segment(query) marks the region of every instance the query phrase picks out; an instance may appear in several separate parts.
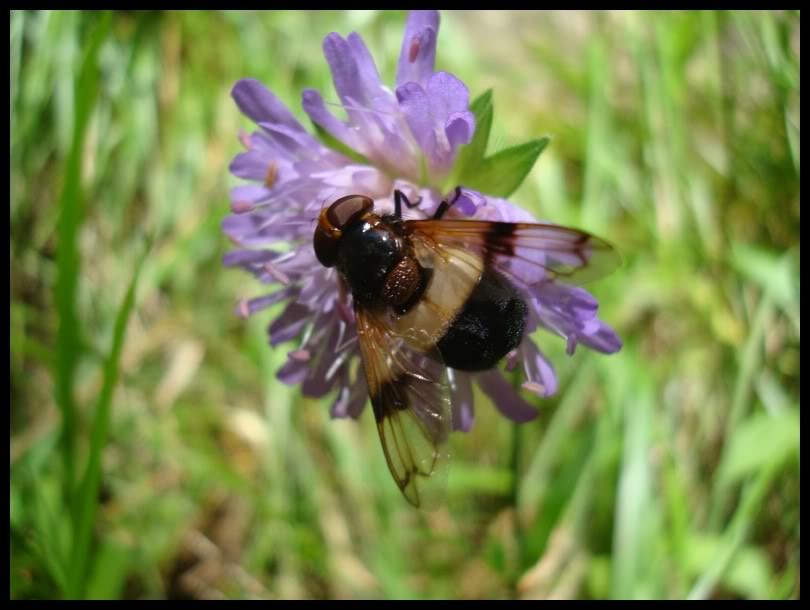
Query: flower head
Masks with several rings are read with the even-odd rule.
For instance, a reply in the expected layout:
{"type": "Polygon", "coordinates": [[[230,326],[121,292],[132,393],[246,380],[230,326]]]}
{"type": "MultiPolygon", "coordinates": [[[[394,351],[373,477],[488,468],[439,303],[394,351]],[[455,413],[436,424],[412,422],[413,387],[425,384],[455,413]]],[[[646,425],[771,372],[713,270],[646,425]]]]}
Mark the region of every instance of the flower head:
{"type": "Polygon", "coordinates": [[[311,88],[303,91],[303,107],[310,117],[339,141],[362,154],[377,167],[385,169],[389,175],[424,183],[423,160],[429,175],[436,177],[445,174],[450,168],[459,145],[470,142],[475,126],[475,117],[468,107],[469,94],[465,85],[455,77],[444,72],[433,73],[439,17],[436,11],[414,11],[408,17],[399,63],[395,93],[382,83],[374,62],[360,36],[353,32],[345,40],[335,32],[327,36],[322,47],[332,72],[335,90],[348,116],[348,122],[341,121],[328,110],[321,94],[311,88]]]}
{"type": "MultiPolygon", "coordinates": [[[[468,88],[452,74],[433,71],[440,17],[436,11],[414,11],[408,16],[394,91],[383,84],[374,62],[360,36],[353,33],[346,38],[332,32],[322,45],[346,121],[331,113],[321,93],[310,89],[303,91],[303,108],[314,122],[342,144],[367,160],[361,163],[321,143],[298,122],[281,101],[256,80],[239,80],[232,94],[240,110],[258,125],[253,134],[239,134],[244,149],[229,166],[233,175],[250,181],[231,190],[232,214],[223,220],[223,230],[238,248],[226,254],[223,264],[247,270],[263,283],[278,285],[273,292],[239,303],[236,314],[247,316],[279,302],[286,305],[268,329],[271,346],[302,338],[277,374],[284,383],[301,385],[303,394],[319,398],[337,389],[330,413],[335,417],[359,416],[368,398],[363,372],[357,365],[359,353],[350,296],[341,291],[336,271],[319,265],[312,244],[314,221],[323,205],[345,195],[360,193],[373,199],[379,212],[393,211],[393,191],[399,188],[421,203],[411,213],[424,216],[432,213],[444,198],[441,187],[452,176],[460,145],[472,142],[477,120],[470,108],[468,88]]],[[[565,338],[569,355],[579,343],[606,354],[619,350],[622,344],[614,332],[597,318],[598,301],[582,288],[542,279],[524,286],[529,313],[526,332],[520,346],[507,356],[506,370],[522,369],[524,390],[546,397],[557,391],[557,380],[551,364],[529,337],[540,326],[565,338]]],[[[475,382],[504,414],[516,421],[529,421],[538,413],[495,368],[481,373],[450,371],[453,399],[454,428],[467,431],[473,423],[472,386],[475,382]]],[[[462,184],[461,194],[448,216],[505,221],[536,221],[528,212],[498,197],[488,195],[462,184]]]]}

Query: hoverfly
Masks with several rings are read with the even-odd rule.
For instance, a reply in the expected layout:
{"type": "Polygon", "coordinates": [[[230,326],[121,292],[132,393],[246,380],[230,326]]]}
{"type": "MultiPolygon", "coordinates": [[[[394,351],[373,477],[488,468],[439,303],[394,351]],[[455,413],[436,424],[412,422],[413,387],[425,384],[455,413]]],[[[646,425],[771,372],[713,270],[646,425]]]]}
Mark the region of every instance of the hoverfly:
{"type": "Polygon", "coordinates": [[[352,295],[362,363],[380,438],[390,472],[406,499],[415,506],[433,505],[441,496],[449,454],[447,448],[451,424],[450,379],[447,370],[482,371],[491,368],[521,343],[527,322],[528,309],[522,287],[559,278],[581,280],[602,275],[618,263],[618,255],[610,244],[583,231],[548,224],[446,219],[442,218],[462,194],[459,186],[452,201],[443,201],[430,219],[404,220],[401,206],[415,207],[401,191],[394,191],[394,214],[375,215],[373,199],[359,194],[339,198],[320,213],[313,240],[316,257],[326,267],[337,267],[341,288],[352,295]]]}

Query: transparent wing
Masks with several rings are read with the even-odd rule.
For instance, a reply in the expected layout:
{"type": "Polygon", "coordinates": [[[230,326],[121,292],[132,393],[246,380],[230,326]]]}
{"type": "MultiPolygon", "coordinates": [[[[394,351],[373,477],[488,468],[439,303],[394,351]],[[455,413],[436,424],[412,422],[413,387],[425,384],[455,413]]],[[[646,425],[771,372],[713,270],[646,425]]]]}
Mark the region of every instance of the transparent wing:
{"type": "Polygon", "coordinates": [[[403,494],[410,503],[419,508],[433,508],[443,500],[446,486],[447,467],[450,458],[448,439],[452,421],[450,402],[450,390],[446,368],[436,347],[424,352],[413,348],[410,339],[394,332],[384,314],[375,315],[363,308],[355,306],[359,343],[371,401],[382,446],[390,472],[403,494]]]}
{"type": "Polygon", "coordinates": [[[440,248],[432,240],[422,239],[413,239],[414,254],[429,278],[426,286],[417,303],[404,313],[390,316],[389,323],[394,333],[405,338],[412,347],[424,352],[433,348],[456,318],[477,286],[484,271],[484,263],[480,256],[475,253],[448,245],[440,248]]]}
{"type": "Polygon", "coordinates": [[[478,254],[486,264],[490,263],[527,286],[547,280],[561,279],[569,283],[580,284],[605,276],[620,265],[621,258],[613,246],[600,238],[579,230],[555,225],[536,223],[520,223],[468,220],[410,220],[405,223],[416,238],[420,238],[440,249],[451,247],[478,254]]]}

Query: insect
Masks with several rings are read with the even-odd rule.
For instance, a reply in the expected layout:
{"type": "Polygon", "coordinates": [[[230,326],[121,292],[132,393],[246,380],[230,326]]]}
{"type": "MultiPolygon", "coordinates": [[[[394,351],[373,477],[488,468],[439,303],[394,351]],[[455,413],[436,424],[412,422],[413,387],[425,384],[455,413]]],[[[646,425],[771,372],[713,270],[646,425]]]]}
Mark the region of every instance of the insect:
{"type": "Polygon", "coordinates": [[[447,444],[452,421],[450,400],[451,378],[447,368],[479,372],[493,367],[521,343],[526,327],[528,311],[524,287],[560,278],[566,281],[592,279],[607,272],[618,263],[618,254],[608,243],[587,233],[557,225],[449,219],[442,218],[462,194],[458,187],[452,200],[442,202],[430,219],[403,220],[402,206],[415,207],[401,191],[394,191],[394,214],[376,215],[373,200],[360,194],[341,197],[320,213],[312,242],[320,264],[337,269],[341,288],[352,294],[360,352],[376,423],[389,470],[404,496],[415,506],[432,506],[441,498],[449,455],[447,444]]]}

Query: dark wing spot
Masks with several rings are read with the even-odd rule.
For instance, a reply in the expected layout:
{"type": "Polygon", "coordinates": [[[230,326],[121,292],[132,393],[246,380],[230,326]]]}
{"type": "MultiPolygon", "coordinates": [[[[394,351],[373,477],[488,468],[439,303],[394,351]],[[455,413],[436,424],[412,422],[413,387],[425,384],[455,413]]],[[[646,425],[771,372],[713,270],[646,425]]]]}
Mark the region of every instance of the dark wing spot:
{"type": "Polygon", "coordinates": [[[514,237],[516,226],[514,223],[502,222],[493,222],[485,235],[484,243],[485,257],[485,262],[490,264],[496,255],[505,256],[513,256],[515,251],[514,244],[514,237]]]}
{"type": "Polygon", "coordinates": [[[389,415],[389,408],[395,412],[409,408],[409,404],[406,389],[408,375],[404,373],[394,380],[382,382],[377,394],[372,401],[372,406],[374,407],[375,419],[379,422],[389,415]]]}

